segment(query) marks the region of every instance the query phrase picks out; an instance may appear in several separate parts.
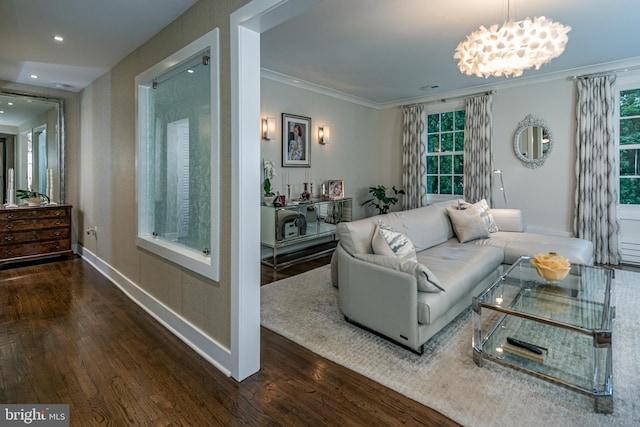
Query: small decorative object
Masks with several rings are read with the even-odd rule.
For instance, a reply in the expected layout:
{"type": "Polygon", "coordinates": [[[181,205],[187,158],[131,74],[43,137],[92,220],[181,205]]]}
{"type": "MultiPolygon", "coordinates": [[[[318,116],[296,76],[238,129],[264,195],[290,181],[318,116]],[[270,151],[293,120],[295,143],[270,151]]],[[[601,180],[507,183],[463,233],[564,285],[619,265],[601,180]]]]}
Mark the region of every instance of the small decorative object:
{"type": "Polygon", "coordinates": [[[19,199],[26,200],[29,206],[39,206],[43,202],[49,202],[50,200],[48,196],[44,194],[37,192],[29,190],[24,190],[18,189],[20,190],[16,190],[16,195],[19,199]]]}
{"type": "Polygon", "coordinates": [[[264,175],[263,188],[264,192],[263,197],[264,204],[268,206],[271,206],[276,196],[275,193],[273,193],[271,185],[271,181],[276,175],[275,168],[272,161],[263,158],[263,177],[264,175]]]}
{"type": "Polygon", "coordinates": [[[305,200],[306,201],[310,200],[310,194],[308,191],[308,183],[303,183],[304,188],[302,193],[301,196],[301,200],[305,200]]]}
{"type": "Polygon", "coordinates": [[[344,198],[344,184],[343,180],[328,180],[328,199],[339,199],[344,198]]]}
{"type": "Polygon", "coordinates": [[[568,260],[554,252],[551,252],[547,254],[537,254],[531,260],[531,262],[535,267],[539,275],[550,282],[558,282],[564,279],[570,271],[570,263],[568,260]]]}
{"type": "Polygon", "coordinates": [[[376,187],[369,187],[369,192],[373,197],[363,202],[361,206],[367,207],[369,206],[373,206],[378,210],[378,214],[386,214],[391,206],[396,204],[398,200],[397,194],[405,194],[404,190],[400,189],[399,191],[394,185],[391,190],[395,193],[393,196],[386,196],[387,188],[383,185],[379,185],[376,187]]]}
{"type": "Polygon", "coordinates": [[[282,167],[310,167],[311,141],[311,118],[284,113],[283,112],[282,117],[282,167]]]}

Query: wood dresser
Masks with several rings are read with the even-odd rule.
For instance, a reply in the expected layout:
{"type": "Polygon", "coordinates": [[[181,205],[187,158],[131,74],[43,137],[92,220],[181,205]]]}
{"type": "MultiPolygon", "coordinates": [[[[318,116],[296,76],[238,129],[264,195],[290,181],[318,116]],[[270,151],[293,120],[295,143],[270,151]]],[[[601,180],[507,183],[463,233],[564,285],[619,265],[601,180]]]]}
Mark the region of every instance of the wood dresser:
{"type": "Polygon", "coordinates": [[[10,208],[0,207],[0,264],[5,262],[31,259],[46,256],[60,255],[69,258],[73,258],[73,252],[71,246],[71,205],[60,204],[37,207],[22,206],[10,208]]]}

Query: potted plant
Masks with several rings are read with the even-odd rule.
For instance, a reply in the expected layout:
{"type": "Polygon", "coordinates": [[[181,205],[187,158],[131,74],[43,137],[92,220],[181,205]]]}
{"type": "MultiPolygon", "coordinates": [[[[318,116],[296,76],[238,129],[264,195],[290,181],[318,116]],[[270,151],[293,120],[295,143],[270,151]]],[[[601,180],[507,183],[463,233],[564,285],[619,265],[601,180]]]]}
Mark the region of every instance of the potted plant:
{"type": "Polygon", "coordinates": [[[19,189],[16,192],[16,197],[23,200],[26,200],[29,206],[39,206],[43,201],[50,202],[49,196],[35,191],[19,189]]]}
{"type": "Polygon", "coordinates": [[[394,194],[393,196],[386,196],[387,188],[383,185],[379,185],[376,187],[369,187],[369,192],[373,197],[363,202],[361,205],[366,207],[370,206],[374,206],[378,210],[378,214],[386,214],[391,206],[396,204],[398,200],[397,194],[405,194],[404,190],[400,189],[399,191],[395,186],[391,187],[394,194]]]}
{"type": "Polygon", "coordinates": [[[275,168],[271,160],[263,159],[263,177],[264,175],[263,188],[264,192],[263,197],[263,202],[268,206],[272,206],[274,200],[276,196],[273,192],[271,185],[271,181],[276,175],[275,168]]]}

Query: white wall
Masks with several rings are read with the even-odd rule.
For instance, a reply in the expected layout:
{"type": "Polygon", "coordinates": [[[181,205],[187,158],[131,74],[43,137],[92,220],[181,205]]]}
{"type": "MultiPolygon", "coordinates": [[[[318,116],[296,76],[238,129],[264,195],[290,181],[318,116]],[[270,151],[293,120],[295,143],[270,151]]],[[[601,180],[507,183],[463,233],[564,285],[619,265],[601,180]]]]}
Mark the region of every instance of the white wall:
{"type": "Polygon", "coordinates": [[[383,184],[389,186],[402,184],[398,181],[391,182],[392,172],[397,170],[395,160],[392,164],[386,157],[390,151],[389,147],[381,147],[378,136],[378,111],[375,109],[289,85],[271,79],[261,78],[261,118],[272,117],[276,118],[276,138],[270,141],[262,140],[258,134],[255,140],[260,143],[261,157],[272,160],[276,166],[277,174],[272,183],[273,190],[287,195],[287,173],[291,184],[291,198],[299,197],[306,174],[311,172],[314,194],[319,197],[321,184],[331,179],[343,179],[345,186],[345,197],[353,197],[353,220],[371,215],[359,205],[366,197],[368,187],[383,184]],[[282,168],[282,112],[311,118],[311,168],[282,168]],[[331,134],[331,142],[327,145],[320,145],[317,140],[317,127],[322,124],[330,126],[331,134]]]}

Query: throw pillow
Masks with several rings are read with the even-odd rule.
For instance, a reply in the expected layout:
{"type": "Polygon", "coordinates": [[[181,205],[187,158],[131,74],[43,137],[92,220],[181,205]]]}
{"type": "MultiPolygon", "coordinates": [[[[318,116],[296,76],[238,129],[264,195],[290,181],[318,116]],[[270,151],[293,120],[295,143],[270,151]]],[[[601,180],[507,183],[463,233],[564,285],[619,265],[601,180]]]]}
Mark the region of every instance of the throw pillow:
{"type": "Polygon", "coordinates": [[[372,247],[375,254],[393,256],[410,261],[417,261],[415,249],[410,239],[403,233],[397,231],[383,222],[384,221],[380,221],[376,228],[372,242],[372,247]]]}
{"type": "Polygon", "coordinates": [[[496,223],[492,215],[491,216],[490,208],[485,198],[474,204],[471,204],[461,199],[460,199],[454,209],[461,210],[465,210],[471,207],[475,207],[480,213],[481,218],[490,234],[499,231],[496,223]]]}
{"type": "Polygon", "coordinates": [[[474,207],[469,207],[469,208],[462,210],[447,208],[447,212],[450,218],[454,230],[458,240],[462,243],[482,238],[486,238],[490,237],[488,232],[478,210],[474,207]]]}

